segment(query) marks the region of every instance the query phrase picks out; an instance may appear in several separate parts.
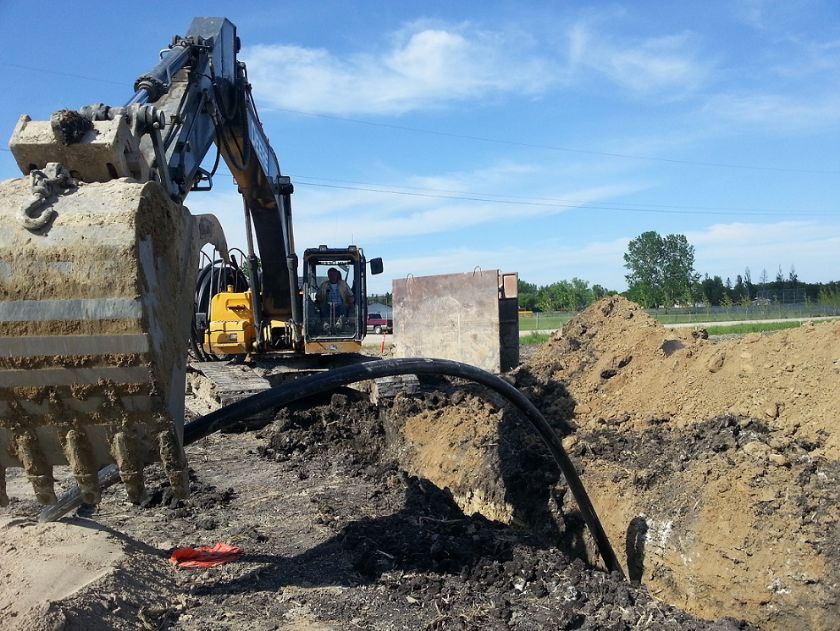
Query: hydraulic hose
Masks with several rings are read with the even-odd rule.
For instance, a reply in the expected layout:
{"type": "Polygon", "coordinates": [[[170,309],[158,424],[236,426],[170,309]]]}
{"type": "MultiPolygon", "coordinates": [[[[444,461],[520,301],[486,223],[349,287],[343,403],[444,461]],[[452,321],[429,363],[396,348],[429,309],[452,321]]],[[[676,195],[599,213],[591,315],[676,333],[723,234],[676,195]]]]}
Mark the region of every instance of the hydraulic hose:
{"type": "MultiPolygon", "coordinates": [[[[559,437],[545,418],[529,399],[512,385],[497,376],[470,365],[449,360],[417,358],[379,360],[342,367],[294,381],[248,397],[210,413],[187,424],[184,429],[184,442],[185,446],[267,409],[285,406],[295,401],[330,391],[356,382],[384,377],[409,374],[459,377],[475,382],[501,395],[523,414],[545,443],[565,478],[584,520],[596,543],[599,552],[608,570],[624,575],[613,549],[580,478],[559,437]]],[[[75,487],[60,497],[57,503],[46,508],[39,514],[39,521],[53,521],[82,504],[79,488],[75,487]]],[[[110,465],[99,472],[100,484],[103,488],[119,480],[115,465],[110,465]]]]}

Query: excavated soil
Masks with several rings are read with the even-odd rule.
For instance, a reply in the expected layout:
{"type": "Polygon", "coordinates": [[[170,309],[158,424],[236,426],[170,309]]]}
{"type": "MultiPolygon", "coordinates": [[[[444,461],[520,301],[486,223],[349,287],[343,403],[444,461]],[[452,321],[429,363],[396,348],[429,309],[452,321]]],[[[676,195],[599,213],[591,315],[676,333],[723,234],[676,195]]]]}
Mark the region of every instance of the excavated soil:
{"type": "Polygon", "coordinates": [[[408,475],[385,455],[388,420],[344,392],[313,406],[281,411],[276,421],[261,431],[214,435],[189,448],[193,469],[190,500],[175,499],[159,469],[150,470],[152,497],[143,508],[129,505],[121,488],[109,489],[99,507],[60,524],[34,525],[30,519],[35,506],[27,500],[15,500],[8,509],[3,541],[13,541],[20,569],[29,555],[39,556],[34,541],[53,546],[56,553],[80,543],[121,554],[91,581],[76,580],[75,589],[54,599],[48,591],[22,605],[6,601],[21,590],[5,580],[0,591],[0,622],[14,629],[300,629],[336,631],[346,629],[522,629],[749,629],[748,625],[729,619],[709,623],[654,599],[645,589],[593,568],[534,535],[476,515],[466,516],[449,493],[425,479],[408,475]],[[206,545],[220,541],[241,546],[246,552],[238,562],[208,570],[175,570],[166,560],[172,547],[206,545]]]}
{"type": "Polygon", "coordinates": [[[25,498],[25,478],[8,470],[12,502],[0,515],[0,624],[19,629],[385,629],[741,629],[836,628],[839,559],[837,419],[840,324],[805,326],[801,330],[716,343],[664,330],[630,302],[611,297],[582,313],[506,378],[530,395],[563,438],[630,580],[604,572],[561,475],[527,424],[501,400],[476,387],[442,379],[423,382],[419,393],[371,404],[363,393],[349,389],[280,410],[267,426],[238,433],[212,435],[189,448],[192,498],[178,501],[159,469],[149,469],[151,498],[142,508],[128,504],[121,486],[105,491],[103,503],[60,524],[34,525],[35,503],[25,498]],[[240,545],[246,552],[238,562],[207,570],[175,570],[167,560],[172,548],[218,543],[240,545]],[[85,570],[60,590],[46,588],[57,580],[52,554],[85,570]]]}
{"type": "Polygon", "coordinates": [[[840,434],[837,430],[840,405],[840,322],[806,324],[798,329],[716,343],[663,329],[632,303],[616,297],[599,303],[569,324],[522,369],[538,382],[565,382],[576,403],[576,434],[567,441],[572,453],[584,462],[584,479],[612,538],[638,539],[637,551],[629,554],[638,574],[654,594],[700,615],[738,614],[766,628],[834,628],[840,613],[840,490],[840,434]]]}
{"type": "MultiPolygon", "coordinates": [[[[527,392],[562,434],[603,523],[632,580],[645,584],[656,597],[708,619],[731,614],[767,629],[836,628],[840,574],[840,472],[837,424],[840,405],[840,322],[808,324],[797,330],[716,342],[692,333],[668,331],[633,304],[617,296],[601,301],[571,321],[510,377],[527,392]]],[[[452,489],[456,497],[468,497],[476,487],[470,467],[476,462],[502,467],[521,454],[521,447],[503,449],[512,424],[500,423],[498,412],[477,413],[469,420],[455,408],[446,408],[438,422],[440,429],[428,441],[419,433],[405,432],[421,455],[409,460],[415,472],[452,489]],[[481,436],[495,434],[487,427],[498,427],[499,447],[492,451],[480,445],[481,436]],[[465,474],[445,465],[450,461],[470,462],[465,474]],[[479,443],[463,444],[456,436],[479,435],[479,443]]],[[[533,529],[542,520],[546,532],[555,524],[563,548],[597,562],[585,536],[576,543],[571,517],[575,511],[549,466],[536,466],[529,480],[531,500],[549,500],[541,506],[531,502],[525,522],[533,529]],[[542,499],[533,481],[543,480],[542,499]]],[[[518,496],[507,478],[507,498],[481,493],[490,502],[481,512],[516,521],[518,496]]]]}

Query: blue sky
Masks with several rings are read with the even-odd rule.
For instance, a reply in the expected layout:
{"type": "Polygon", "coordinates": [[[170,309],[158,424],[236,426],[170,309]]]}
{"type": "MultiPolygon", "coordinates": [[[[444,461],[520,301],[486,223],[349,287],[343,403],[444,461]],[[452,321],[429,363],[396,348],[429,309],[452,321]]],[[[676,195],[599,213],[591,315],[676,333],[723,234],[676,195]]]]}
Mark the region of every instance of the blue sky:
{"type": "MultiPolygon", "coordinates": [[[[696,249],[696,271],[733,278],[749,266],[754,280],[794,266],[803,281],[840,280],[840,4],[836,0],[772,2],[753,0],[694,3],[454,2],[280,2],[200,3],[201,14],[227,16],[236,24],[261,117],[284,172],[293,177],[296,244],[299,252],[312,245],[356,243],[385,260],[385,275],[372,279],[370,290],[385,291],[395,277],[499,268],[539,285],[575,276],[616,289],[625,289],[623,257],[628,240],[647,230],[685,234],[696,249]]],[[[45,120],[53,110],[99,102],[121,105],[131,96],[134,78],[152,66],[173,35],[185,33],[196,9],[195,3],[149,2],[129,8],[87,2],[42,20],[27,3],[0,0],[1,65],[6,87],[0,103],[0,134],[9,137],[19,114],[45,120]]],[[[233,181],[220,174],[211,193],[193,193],[186,202],[193,211],[218,214],[232,244],[244,245],[241,208],[233,181]]],[[[20,175],[6,144],[0,152],[0,180],[20,175]]]]}

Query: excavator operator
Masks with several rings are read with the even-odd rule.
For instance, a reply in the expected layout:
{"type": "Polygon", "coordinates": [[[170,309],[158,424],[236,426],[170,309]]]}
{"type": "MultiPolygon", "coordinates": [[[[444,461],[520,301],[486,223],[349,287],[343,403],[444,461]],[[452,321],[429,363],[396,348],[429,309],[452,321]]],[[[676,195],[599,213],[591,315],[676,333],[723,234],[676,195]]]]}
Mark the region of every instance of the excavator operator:
{"type": "Polygon", "coordinates": [[[348,307],[354,305],[353,294],[347,284],[341,277],[340,271],[334,267],[329,267],[327,274],[328,278],[319,286],[318,300],[322,318],[335,317],[343,317],[347,315],[348,307]]]}

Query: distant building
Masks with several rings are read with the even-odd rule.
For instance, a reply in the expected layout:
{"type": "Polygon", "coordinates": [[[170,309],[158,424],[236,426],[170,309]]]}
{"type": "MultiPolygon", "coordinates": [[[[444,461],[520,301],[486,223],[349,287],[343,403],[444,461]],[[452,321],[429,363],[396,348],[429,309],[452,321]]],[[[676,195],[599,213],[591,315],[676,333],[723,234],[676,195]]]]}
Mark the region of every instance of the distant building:
{"type": "Polygon", "coordinates": [[[393,312],[392,308],[382,303],[368,303],[368,313],[379,313],[383,318],[388,319],[393,319],[393,312]]]}

